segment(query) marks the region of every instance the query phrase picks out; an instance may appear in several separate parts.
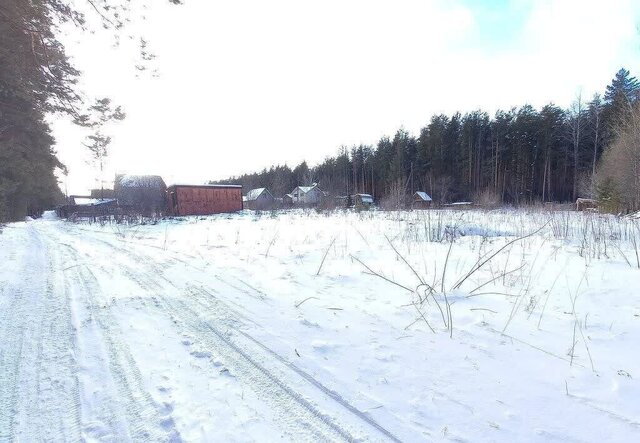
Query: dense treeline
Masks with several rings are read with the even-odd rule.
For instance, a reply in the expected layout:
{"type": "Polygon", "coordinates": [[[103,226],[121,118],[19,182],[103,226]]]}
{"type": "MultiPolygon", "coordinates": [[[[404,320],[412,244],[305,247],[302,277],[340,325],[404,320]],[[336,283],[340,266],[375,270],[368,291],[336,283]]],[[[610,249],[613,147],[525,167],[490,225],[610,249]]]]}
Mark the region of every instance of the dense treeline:
{"type": "Polygon", "coordinates": [[[56,158],[53,150],[54,140],[45,119],[46,114],[68,106],[75,101],[71,88],[78,74],[69,64],[62,47],[53,35],[55,11],[37,2],[12,0],[0,4],[0,220],[11,220],[20,218],[29,213],[36,213],[59,197],[60,193],[54,173],[55,167],[62,167],[56,158]]]}
{"type": "Polygon", "coordinates": [[[598,93],[587,101],[578,96],[567,110],[551,104],[538,110],[528,105],[506,111],[498,111],[493,117],[482,111],[451,115],[434,115],[416,137],[402,128],[391,137],[384,137],[374,146],[342,147],[339,154],[310,169],[304,162],[292,169],[286,166],[274,166],[261,172],[234,177],[222,182],[238,182],[248,189],[267,186],[276,195],[287,193],[297,185],[315,182],[333,195],[345,195],[359,192],[370,193],[379,199],[400,195],[409,195],[418,190],[428,191],[438,202],[470,200],[522,204],[543,201],[572,201],[579,197],[595,197],[597,165],[603,151],[614,139],[616,131],[638,99],[640,84],[626,69],[620,69],[602,97],[598,93]]]}
{"type": "MultiPolygon", "coordinates": [[[[53,139],[46,116],[68,115],[79,125],[96,130],[96,134],[90,137],[92,154],[99,156],[102,162],[109,138],[100,132],[104,120],[92,121],[92,112],[107,106],[110,119],[122,115],[118,108],[111,114],[108,98],[99,100],[96,105],[89,106],[76,90],[79,73],[71,64],[57,35],[62,24],[71,22],[81,30],[103,28],[117,37],[129,22],[132,12],[131,0],[106,0],[99,2],[76,2],[72,0],[1,0],[0,5],[0,221],[20,219],[28,214],[36,215],[62,198],[55,174],[56,168],[65,173],[65,168],[56,157],[53,139]],[[94,16],[93,25],[88,24],[82,11],[82,6],[94,16]]],[[[144,62],[153,59],[146,48],[147,42],[140,37],[140,55],[143,59],[135,68],[144,70],[144,62]]],[[[167,0],[178,5],[182,0],[167,0]]]]}

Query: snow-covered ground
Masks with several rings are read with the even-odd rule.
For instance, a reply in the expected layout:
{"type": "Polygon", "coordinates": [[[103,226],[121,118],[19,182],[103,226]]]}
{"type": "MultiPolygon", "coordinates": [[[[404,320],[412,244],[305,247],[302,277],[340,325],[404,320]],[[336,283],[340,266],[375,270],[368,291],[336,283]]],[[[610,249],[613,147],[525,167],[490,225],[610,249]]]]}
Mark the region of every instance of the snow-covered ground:
{"type": "Polygon", "coordinates": [[[163,221],[155,225],[133,226],[68,223],[50,218],[6,225],[0,234],[0,441],[402,441],[636,441],[640,436],[640,281],[636,244],[640,250],[640,221],[588,214],[509,211],[449,211],[334,213],[302,212],[224,215],[163,221]]]}

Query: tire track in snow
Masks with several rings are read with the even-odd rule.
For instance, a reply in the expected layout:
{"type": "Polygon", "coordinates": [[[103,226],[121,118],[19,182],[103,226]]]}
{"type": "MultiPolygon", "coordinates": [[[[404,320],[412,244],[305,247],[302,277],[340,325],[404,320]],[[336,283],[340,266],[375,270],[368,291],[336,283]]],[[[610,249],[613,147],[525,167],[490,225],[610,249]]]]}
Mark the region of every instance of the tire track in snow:
{"type": "MultiPolygon", "coordinates": [[[[25,315],[22,306],[26,303],[24,291],[19,287],[15,288],[9,283],[3,291],[3,305],[0,314],[0,442],[8,442],[12,440],[14,435],[19,392],[19,379],[22,353],[23,349],[25,323],[24,319],[25,315]]],[[[10,240],[6,235],[2,238],[3,242],[11,240],[8,246],[3,245],[4,251],[9,251],[8,261],[12,262],[16,261],[16,252],[20,245],[27,242],[28,238],[19,237],[15,239],[12,235],[17,235],[17,231],[13,230],[10,240]]],[[[16,265],[22,271],[23,264],[19,261],[16,265]]]]}
{"type": "MultiPolygon", "coordinates": [[[[338,425],[329,417],[323,414],[311,403],[260,364],[246,352],[232,342],[225,333],[209,323],[202,320],[200,314],[182,301],[165,295],[166,289],[156,281],[162,279],[169,284],[171,283],[162,276],[161,270],[153,266],[154,258],[141,256],[127,250],[125,259],[119,260],[119,270],[128,278],[144,290],[154,295],[154,299],[164,315],[168,315],[178,325],[186,326],[190,334],[207,344],[207,348],[216,352],[239,379],[252,388],[259,398],[271,407],[277,415],[284,430],[294,441],[355,441],[350,433],[338,425]],[[129,260],[134,260],[140,267],[133,267],[125,264],[129,260]],[[143,266],[150,268],[145,273],[143,266]]],[[[113,250],[118,250],[102,240],[99,242],[113,250]]]]}
{"type": "Polygon", "coordinates": [[[215,352],[231,370],[232,374],[251,387],[258,397],[272,408],[285,432],[295,441],[355,441],[350,433],[321,412],[301,395],[290,388],[285,382],[263,366],[257,360],[231,340],[228,334],[201,318],[200,314],[183,301],[163,295],[163,288],[154,281],[153,276],[126,272],[127,277],[138,283],[141,288],[155,294],[154,299],[163,313],[169,316],[177,326],[186,327],[186,332],[206,344],[207,350],[215,352]]]}
{"type": "Polygon", "coordinates": [[[2,347],[0,363],[0,440],[36,441],[45,440],[71,441],[80,439],[79,396],[75,361],[73,356],[74,336],[70,321],[68,300],[55,284],[51,248],[33,224],[21,228],[26,235],[18,246],[25,251],[25,262],[18,265],[25,288],[8,295],[13,298],[10,309],[3,315],[0,336],[2,347]]]}
{"type": "MultiPolygon", "coordinates": [[[[166,288],[158,282],[158,278],[163,280],[177,290],[173,283],[164,277],[162,268],[155,263],[157,259],[117,247],[104,240],[98,240],[102,245],[126,254],[128,259],[136,261],[141,267],[132,267],[125,264],[127,260],[120,260],[120,269],[126,277],[135,282],[143,289],[154,295],[154,300],[160,303],[178,325],[187,326],[190,334],[207,344],[208,349],[214,349],[240,377],[245,382],[249,384],[260,398],[281,414],[281,420],[294,440],[299,440],[301,428],[310,431],[309,440],[339,440],[353,441],[355,437],[284,382],[291,375],[275,368],[270,364],[268,370],[265,364],[266,360],[276,361],[296,374],[364,423],[372,428],[387,440],[396,442],[400,440],[370,417],[351,405],[337,393],[327,388],[308,374],[295,366],[261,343],[239,329],[237,323],[229,314],[233,314],[237,317],[242,315],[225,305],[224,315],[220,315],[222,301],[215,298],[216,306],[200,302],[201,307],[218,314],[216,320],[229,330],[223,331],[211,322],[203,320],[199,309],[189,305],[179,298],[165,296],[166,288]],[[140,272],[144,267],[148,268],[148,272],[140,272]],[[293,419],[294,411],[298,417],[293,419]],[[235,334],[229,333],[230,328],[235,334]]],[[[192,286],[188,292],[192,299],[196,294],[192,286]]]]}
{"type": "MultiPolygon", "coordinates": [[[[51,244],[47,244],[45,249],[48,261],[46,303],[41,328],[43,332],[39,343],[38,366],[37,403],[38,407],[35,411],[37,419],[32,421],[39,424],[34,429],[43,429],[47,426],[60,429],[54,434],[57,438],[65,435],[65,439],[78,437],[81,431],[80,418],[79,389],[77,374],[77,364],[74,353],[76,341],[75,331],[71,323],[70,300],[62,282],[57,278],[54,260],[56,256],[51,244]]],[[[48,239],[44,236],[45,243],[49,243],[48,239]]]]}
{"type": "Polygon", "coordinates": [[[0,442],[8,442],[12,440],[15,424],[15,419],[19,390],[17,381],[20,371],[20,357],[22,353],[23,340],[24,336],[21,324],[17,324],[11,319],[18,318],[17,305],[23,302],[23,295],[21,291],[16,291],[15,295],[11,295],[13,299],[8,308],[2,312],[0,319],[1,324],[0,337],[0,442]]]}
{"type": "Polygon", "coordinates": [[[250,342],[244,345],[249,348],[251,344],[257,347],[294,372],[327,396],[329,397],[352,414],[379,432],[391,441],[399,442],[400,440],[390,432],[366,414],[353,406],[338,393],[328,388],[321,383],[309,374],[292,363],[238,327],[237,321],[230,321],[230,313],[237,317],[242,318],[242,315],[230,307],[223,301],[210,292],[194,286],[188,286],[188,293],[197,300],[207,312],[216,314],[216,320],[221,322],[241,336],[240,338],[250,342]]]}
{"type": "MultiPolygon", "coordinates": [[[[102,399],[103,404],[96,422],[108,425],[115,441],[129,440],[138,441],[163,441],[180,442],[181,439],[171,416],[162,416],[160,406],[153,399],[145,387],[143,378],[127,345],[122,339],[123,335],[109,313],[109,307],[100,305],[97,300],[97,296],[102,293],[98,279],[92,270],[86,266],[75,266],[69,269],[71,275],[70,280],[72,285],[82,290],[84,308],[88,311],[89,317],[99,328],[98,334],[106,349],[103,364],[109,367],[104,370],[113,381],[116,392],[111,392],[109,398],[102,399]]],[[[67,250],[73,262],[78,262],[79,255],[76,249],[67,244],[67,250]]],[[[92,358],[102,358],[93,351],[92,358]]]]}

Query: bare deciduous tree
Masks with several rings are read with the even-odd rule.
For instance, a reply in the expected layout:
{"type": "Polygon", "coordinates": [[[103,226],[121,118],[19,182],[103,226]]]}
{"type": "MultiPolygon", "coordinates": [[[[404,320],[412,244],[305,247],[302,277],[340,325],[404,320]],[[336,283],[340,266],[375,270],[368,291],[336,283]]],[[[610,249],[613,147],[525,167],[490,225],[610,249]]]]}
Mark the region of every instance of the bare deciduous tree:
{"type": "Polygon", "coordinates": [[[593,137],[593,147],[592,170],[592,177],[595,181],[598,148],[600,141],[601,122],[602,118],[603,104],[602,100],[599,94],[595,94],[589,106],[589,111],[592,123],[593,137]]]}
{"type": "Polygon", "coordinates": [[[576,201],[578,190],[578,173],[579,151],[583,130],[585,123],[584,118],[584,104],[582,100],[581,93],[578,93],[577,97],[570,106],[568,114],[569,118],[568,122],[569,124],[573,155],[573,185],[572,200],[576,201]]]}
{"type": "Polygon", "coordinates": [[[91,129],[92,133],[87,136],[88,143],[84,143],[91,153],[91,159],[94,164],[99,170],[99,179],[102,199],[104,196],[104,177],[103,177],[105,162],[108,155],[108,148],[111,142],[111,137],[104,133],[104,129],[110,122],[123,120],[125,115],[120,106],[112,107],[110,98],[102,98],[89,108],[89,113],[78,117],[75,122],[80,125],[91,129]]]}
{"type": "Polygon", "coordinates": [[[598,172],[599,197],[613,198],[623,206],[619,209],[634,211],[640,210],[640,107],[636,105],[629,113],[625,124],[620,126],[613,142],[604,153],[598,172]],[[601,195],[606,192],[606,196],[601,195]]]}

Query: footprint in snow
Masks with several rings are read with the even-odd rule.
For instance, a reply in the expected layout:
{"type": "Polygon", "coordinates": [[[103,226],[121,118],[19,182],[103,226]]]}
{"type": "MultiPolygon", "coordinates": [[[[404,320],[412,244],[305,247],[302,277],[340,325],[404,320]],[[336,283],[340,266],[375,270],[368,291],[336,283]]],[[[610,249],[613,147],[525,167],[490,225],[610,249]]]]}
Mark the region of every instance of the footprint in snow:
{"type": "Polygon", "coordinates": [[[321,352],[328,352],[336,348],[337,347],[335,344],[329,343],[323,340],[312,340],[311,345],[316,351],[321,352]]]}
{"type": "Polygon", "coordinates": [[[320,328],[320,326],[318,323],[312,322],[311,322],[305,318],[304,318],[300,320],[300,323],[305,326],[310,327],[316,328],[320,328]]]}
{"type": "Polygon", "coordinates": [[[190,354],[197,358],[209,358],[211,357],[211,353],[206,351],[194,351],[190,354]]]}

